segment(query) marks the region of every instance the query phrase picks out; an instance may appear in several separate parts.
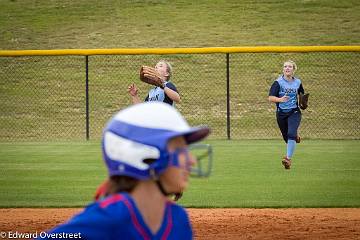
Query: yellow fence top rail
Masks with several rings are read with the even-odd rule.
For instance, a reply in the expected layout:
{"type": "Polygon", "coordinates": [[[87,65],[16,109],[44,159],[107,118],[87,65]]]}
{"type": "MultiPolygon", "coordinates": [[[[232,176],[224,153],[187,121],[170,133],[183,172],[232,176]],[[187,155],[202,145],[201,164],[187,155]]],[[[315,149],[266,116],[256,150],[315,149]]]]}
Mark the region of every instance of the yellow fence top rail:
{"type": "Polygon", "coordinates": [[[70,49],[48,50],[0,50],[0,57],[29,56],[49,56],[72,55],[82,55],[86,56],[91,55],[127,55],[166,54],[200,54],[223,53],[259,53],[272,52],[276,53],[295,52],[360,52],[360,46],[253,46],[251,47],[219,47],[197,48],[149,48],[129,49],[125,48],[117,49],[70,49]]]}

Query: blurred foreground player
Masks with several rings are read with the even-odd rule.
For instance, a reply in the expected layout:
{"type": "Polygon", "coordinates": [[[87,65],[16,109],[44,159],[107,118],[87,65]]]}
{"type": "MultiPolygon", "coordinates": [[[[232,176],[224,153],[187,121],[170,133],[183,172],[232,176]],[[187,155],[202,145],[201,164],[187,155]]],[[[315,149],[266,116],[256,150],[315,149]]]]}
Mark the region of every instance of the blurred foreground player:
{"type": "Polygon", "coordinates": [[[168,199],[168,195],[183,191],[188,185],[189,173],[196,160],[189,152],[187,145],[204,139],[210,132],[209,127],[190,127],[186,121],[176,109],[167,104],[158,102],[150,102],[136,104],[117,113],[108,123],[103,132],[102,147],[103,157],[109,173],[109,179],[106,189],[106,197],[87,206],[84,211],[74,217],[66,223],[58,226],[47,233],[56,238],[70,238],[68,234],[80,234],[81,239],[192,239],[192,229],[186,210],[168,199]]]}

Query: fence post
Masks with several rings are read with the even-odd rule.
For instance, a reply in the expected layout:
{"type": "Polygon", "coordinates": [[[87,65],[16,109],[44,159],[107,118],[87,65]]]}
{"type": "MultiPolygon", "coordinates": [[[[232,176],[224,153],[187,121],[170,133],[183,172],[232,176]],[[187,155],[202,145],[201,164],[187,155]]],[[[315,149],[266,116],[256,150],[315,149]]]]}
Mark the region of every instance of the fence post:
{"type": "Polygon", "coordinates": [[[227,92],[227,126],[227,137],[229,141],[231,139],[230,132],[230,77],[229,60],[229,53],[226,53],[226,70],[227,92]]]}
{"type": "Polygon", "coordinates": [[[86,66],[86,140],[89,140],[89,89],[88,68],[88,58],[87,54],[85,58],[86,66]]]}

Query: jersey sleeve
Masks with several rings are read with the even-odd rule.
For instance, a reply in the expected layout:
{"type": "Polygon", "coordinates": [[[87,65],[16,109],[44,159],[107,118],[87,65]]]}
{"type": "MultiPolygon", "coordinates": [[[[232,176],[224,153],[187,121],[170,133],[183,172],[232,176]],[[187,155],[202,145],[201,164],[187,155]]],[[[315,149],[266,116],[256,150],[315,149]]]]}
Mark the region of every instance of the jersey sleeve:
{"type": "Polygon", "coordinates": [[[305,91],[304,90],[302,83],[301,83],[298,90],[298,94],[302,93],[303,95],[305,91]]]}
{"type": "Polygon", "coordinates": [[[187,213],[185,209],[184,210],[181,206],[174,204],[172,206],[172,212],[173,212],[172,216],[173,218],[172,222],[177,224],[175,225],[174,225],[170,235],[167,239],[182,240],[189,240],[193,239],[193,233],[191,224],[187,213]]]}
{"type": "Polygon", "coordinates": [[[112,238],[113,231],[115,222],[111,220],[108,213],[100,208],[95,204],[91,204],[84,211],[70,219],[69,221],[54,228],[48,232],[45,238],[43,237],[40,239],[53,239],[66,238],[64,239],[72,238],[71,235],[80,237],[83,239],[93,240],[100,239],[108,239],[112,238]]]}
{"type": "MultiPolygon", "coordinates": [[[[166,83],[166,87],[167,87],[178,93],[178,91],[176,87],[173,83],[169,82],[166,83]]],[[[171,105],[173,104],[173,100],[171,99],[170,98],[166,93],[165,96],[164,103],[170,104],[171,105]]]]}
{"type": "Polygon", "coordinates": [[[178,93],[178,91],[175,85],[171,82],[167,82],[166,84],[166,88],[167,87],[173,90],[178,93]]]}
{"type": "Polygon", "coordinates": [[[277,81],[274,81],[274,82],[271,87],[269,91],[269,96],[274,96],[279,97],[280,85],[277,81]]]}
{"type": "Polygon", "coordinates": [[[184,228],[184,230],[179,234],[181,234],[181,238],[179,239],[193,239],[193,233],[192,226],[191,226],[189,217],[186,211],[183,212],[185,221],[184,228]]]}

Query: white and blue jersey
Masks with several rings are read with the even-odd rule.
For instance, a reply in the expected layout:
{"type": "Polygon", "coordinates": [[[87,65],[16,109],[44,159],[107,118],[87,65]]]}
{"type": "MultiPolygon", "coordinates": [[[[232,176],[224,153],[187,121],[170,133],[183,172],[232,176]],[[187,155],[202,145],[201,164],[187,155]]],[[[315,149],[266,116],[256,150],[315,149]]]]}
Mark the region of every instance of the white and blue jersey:
{"type": "Polygon", "coordinates": [[[282,74],[272,85],[269,92],[269,96],[275,96],[280,98],[286,95],[289,97],[289,100],[285,102],[276,103],[278,111],[282,111],[287,112],[298,108],[298,94],[300,93],[304,93],[304,90],[300,79],[293,77],[293,81],[287,81],[282,74]]]}
{"type": "Polygon", "coordinates": [[[49,231],[49,236],[63,236],[71,233],[76,234],[83,239],[94,240],[104,239],[109,240],[114,239],[146,239],[150,240],[155,239],[172,239],[177,240],[188,239],[192,239],[192,231],[188,216],[185,210],[181,207],[169,201],[167,202],[162,224],[157,233],[153,233],[146,224],[132,197],[126,193],[118,193],[110,196],[100,201],[92,203],[82,212],[74,217],[68,222],[49,231]]]}
{"type": "MultiPolygon", "coordinates": [[[[146,96],[145,101],[159,101],[173,105],[173,100],[168,97],[165,93],[164,89],[163,89],[159,87],[155,87],[150,90],[147,97],[146,96]]],[[[175,91],[176,92],[178,92],[175,85],[174,84],[170,82],[166,82],[166,87],[167,87],[175,91]]]]}

